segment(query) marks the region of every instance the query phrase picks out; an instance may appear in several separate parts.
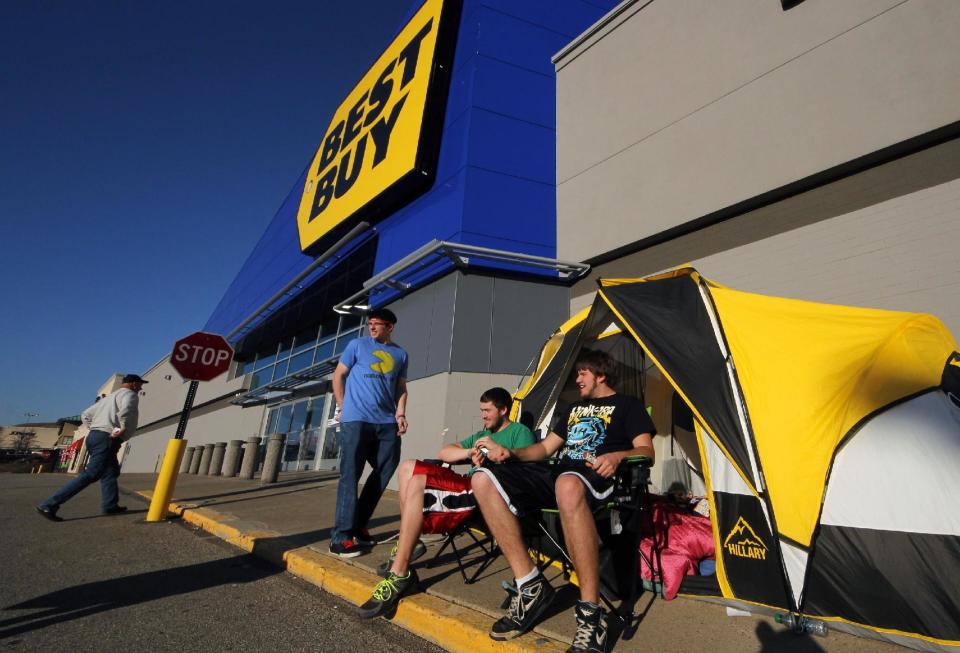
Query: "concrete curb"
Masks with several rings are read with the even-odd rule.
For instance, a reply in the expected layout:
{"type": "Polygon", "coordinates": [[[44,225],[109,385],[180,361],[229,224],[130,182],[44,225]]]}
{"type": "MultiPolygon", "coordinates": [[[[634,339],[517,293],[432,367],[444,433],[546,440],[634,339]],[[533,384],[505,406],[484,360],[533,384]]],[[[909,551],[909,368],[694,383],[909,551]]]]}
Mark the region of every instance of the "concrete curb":
{"type": "MultiPolygon", "coordinates": [[[[356,605],[360,605],[369,597],[373,587],[380,579],[376,575],[308,547],[297,547],[277,532],[261,529],[232,515],[186,503],[170,502],[168,512],[237,547],[284,569],[290,573],[356,605]]],[[[550,653],[566,651],[568,645],[533,632],[506,642],[496,642],[487,636],[492,619],[487,615],[423,592],[401,599],[391,622],[452,652],[463,653],[486,651],[493,653],[529,652],[550,653]]],[[[149,501],[154,492],[147,490],[135,493],[149,501]]]]}

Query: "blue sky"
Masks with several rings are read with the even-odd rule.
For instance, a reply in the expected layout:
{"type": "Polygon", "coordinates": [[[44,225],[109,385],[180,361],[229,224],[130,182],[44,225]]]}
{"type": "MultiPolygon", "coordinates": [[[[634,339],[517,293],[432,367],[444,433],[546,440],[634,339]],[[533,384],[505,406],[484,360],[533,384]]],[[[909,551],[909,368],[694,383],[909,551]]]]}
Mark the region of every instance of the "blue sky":
{"type": "Polygon", "coordinates": [[[0,3],[0,248],[0,426],[22,422],[26,413],[40,413],[31,421],[50,421],[78,413],[91,402],[99,385],[114,371],[143,372],[167,353],[176,339],[201,328],[316,148],[333,110],[385,47],[412,3],[408,0],[265,2],[140,2],[64,0],[10,0],[0,3]]]}

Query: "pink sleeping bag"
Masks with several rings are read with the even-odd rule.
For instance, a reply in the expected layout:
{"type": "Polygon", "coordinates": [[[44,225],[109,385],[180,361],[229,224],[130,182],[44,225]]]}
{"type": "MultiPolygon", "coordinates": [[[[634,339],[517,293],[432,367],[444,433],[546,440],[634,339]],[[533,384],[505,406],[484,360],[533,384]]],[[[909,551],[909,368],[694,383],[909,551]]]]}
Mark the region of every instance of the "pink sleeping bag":
{"type": "MultiPolygon", "coordinates": [[[[668,601],[675,598],[684,576],[689,575],[697,575],[699,562],[707,558],[714,558],[715,548],[710,519],[671,504],[664,497],[654,496],[651,499],[656,540],[660,547],[660,560],[662,568],[665,596],[668,601]]],[[[652,534],[644,533],[640,543],[640,569],[642,578],[648,580],[652,578],[650,566],[646,561],[652,559],[653,539],[652,534]]]]}

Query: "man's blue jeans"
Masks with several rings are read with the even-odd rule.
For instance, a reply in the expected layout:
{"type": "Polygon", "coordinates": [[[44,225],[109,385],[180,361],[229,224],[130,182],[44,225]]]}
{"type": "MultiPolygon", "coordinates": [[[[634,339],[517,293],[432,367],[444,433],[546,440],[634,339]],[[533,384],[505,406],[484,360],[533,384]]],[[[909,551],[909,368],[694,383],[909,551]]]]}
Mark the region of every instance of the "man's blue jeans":
{"type": "Polygon", "coordinates": [[[84,470],[42,503],[40,507],[55,512],[61,505],[95,481],[99,480],[101,484],[101,512],[105,513],[118,506],[118,491],[117,480],[120,470],[117,453],[123,442],[118,438],[111,438],[110,434],[104,431],[92,430],[86,437],[86,447],[90,457],[84,470]]]}
{"type": "Polygon", "coordinates": [[[351,538],[360,529],[365,528],[400,461],[401,449],[396,423],[384,424],[375,424],[363,422],[342,422],[340,429],[340,444],[341,450],[340,473],[337,496],[335,524],[330,540],[336,542],[351,538]],[[358,499],[357,488],[365,462],[369,462],[373,468],[358,499]]]}

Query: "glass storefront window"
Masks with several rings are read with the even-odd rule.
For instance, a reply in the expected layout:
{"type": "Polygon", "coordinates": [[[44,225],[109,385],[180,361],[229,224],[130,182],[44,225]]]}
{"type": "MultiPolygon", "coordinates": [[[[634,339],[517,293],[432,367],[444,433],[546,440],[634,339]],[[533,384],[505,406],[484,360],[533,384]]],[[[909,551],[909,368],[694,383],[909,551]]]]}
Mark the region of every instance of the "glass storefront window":
{"type": "Polygon", "coordinates": [[[318,326],[314,326],[303,331],[295,336],[292,354],[295,355],[310,349],[314,347],[317,341],[318,333],[318,326]]]}
{"type": "Polygon", "coordinates": [[[267,349],[266,351],[258,353],[254,367],[255,370],[259,370],[272,365],[276,359],[276,350],[271,351],[267,349]]]}
{"type": "Polygon", "coordinates": [[[292,405],[288,404],[279,407],[279,414],[277,423],[276,423],[274,432],[279,433],[284,433],[288,432],[292,413],[292,405]]]}
{"type": "Polygon", "coordinates": [[[289,427],[289,432],[299,432],[304,429],[308,411],[308,401],[302,401],[293,405],[293,409],[291,419],[291,423],[289,427]]]}
{"type": "Polygon", "coordinates": [[[300,450],[298,456],[298,469],[307,469],[311,468],[316,457],[321,428],[312,428],[305,431],[301,439],[300,450]]]}
{"type": "Polygon", "coordinates": [[[321,343],[316,350],[315,362],[318,363],[330,358],[334,353],[335,341],[331,339],[321,343]]]}
{"type": "Polygon", "coordinates": [[[360,334],[360,330],[358,329],[340,335],[337,340],[334,353],[338,355],[343,352],[347,345],[350,341],[357,338],[360,334]]]}
{"type": "Polygon", "coordinates": [[[313,351],[312,349],[293,356],[290,360],[289,367],[287,371],[288,375],[304,369],[310,366],[313,360],[313,351]]]}
{"type": "Polygon", "coordinates": [[[279,361],[275,364],[273,375],[273,380],[278,380],[283,378],[287,375],[288,359],[284,359],[279,361]]]}
{"type": "Polygon", "coordinates": [[[294,467],[297,460],[300,446],[301,436],[301,431],[289,432],[285,442],[283,457],[282,461],[283,465],[282,469],[288,470],[294,467]],[[289,464],[294,462],[294,465],[289,464]]]}
{"type": "Polygon", "coordinates": [[[269,412],[266,425],[265,432],[268,435],[276,432],[276,428],[277,420],[279,415],[279,411],[277,408],[273,408],[269,412]]]}
{"type": "Polygon", "coordinates": [[[293,342],[293,338],[287,338],[280,342],[278,357],[278,359],[286,358],[289,354],[292,347],[293,342]]]}
{"type": "Polygon", "coordinates": [[[250,389],[253,390],[263,386],[271,380],[272,368],[268,368],[267,370],[262,370],[254,373],[251,379],[250,389]]]}
{"type": "Polygon", "coordinates": [[[324,338],[335,335],[338,331],[340,314],[332,313],[326,316],[321,323],[320,328],[320,337],[324,338]]]}

